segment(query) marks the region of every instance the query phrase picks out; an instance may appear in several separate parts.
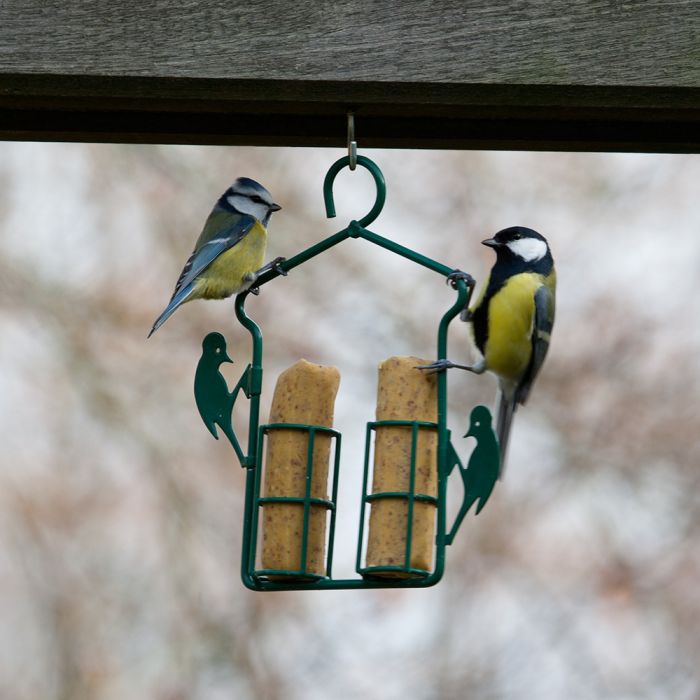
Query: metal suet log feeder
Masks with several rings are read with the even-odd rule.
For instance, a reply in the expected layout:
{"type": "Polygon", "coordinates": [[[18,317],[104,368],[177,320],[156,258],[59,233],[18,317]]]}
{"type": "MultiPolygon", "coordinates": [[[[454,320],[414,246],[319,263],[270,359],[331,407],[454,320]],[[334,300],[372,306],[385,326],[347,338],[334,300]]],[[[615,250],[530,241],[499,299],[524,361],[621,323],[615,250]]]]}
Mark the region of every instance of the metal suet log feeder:
{"type": "MultiPolygon", "coordinates": [[[[217,424],[230,441],[243,468],[247,469],[241,576],[245,585],[255,591],[409,587],[428,587],[440,581],[445,568],[445,547],[451,544],[467,511],[478,500],[477,513],[483,508],[499,475],[499,451],[488,408],[479,405],[471,411],[469,432],[478,441],[466,466],[460,460],[447,427],[447,373],[443,370],[430,376],[414,368],[420,358],[391,358],[381,364],[377,419],[367,424],[355,578],[335,579],[332,574],[342,435],[332,428],[333,407],[339,380],[338,370],[300,361],[280,375],[272,403],[270,423],[260,424],[259,417],[263,370],[263,337],[259,326],[245,312],[248,290],[235,297],[237,321],[252,335],[252,359],[231,392],[218,368],[227,359],[225,338],[219,333],[207,334],[195,377],[195,396],[202,419],[215,437],[217,424]],[[461,509],[448,530],[446,520],[447,480],[457,466],[465,487],[461,509]],[[232,426],[232,407],[242,391],[249,402],[248,448],[243,449],[232,426]],[[404,390],[413,392],[407,401],[404,390]]],[[[335,217],[333,182],[342,168],[360,165],[369,171],[376,185],[376,199],[369,213],[340,231],[266,271],[255,282],[259,288],[349,238],[361,238],[447,277],[456,292],[456,300],[440,319],[437,334],[437,359],[446,358],[449,325],[469,304],[474,285],[473,278],[366,229],[380,214],[386,198],[385,178],[373,160],[352,153],[330,166],[323,189],[327,217],[335,217]]]]}

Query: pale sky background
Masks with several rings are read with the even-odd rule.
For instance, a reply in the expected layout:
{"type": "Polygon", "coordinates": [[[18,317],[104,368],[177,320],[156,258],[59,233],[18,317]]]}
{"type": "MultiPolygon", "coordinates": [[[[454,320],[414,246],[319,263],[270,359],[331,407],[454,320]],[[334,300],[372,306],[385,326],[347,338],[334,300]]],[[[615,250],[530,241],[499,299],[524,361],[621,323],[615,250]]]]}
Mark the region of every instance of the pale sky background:
{"type": "MultiPolygon", "coordinates": [[[[249,336],[235,323],[232,301],[187,303],[147,342],[146,334],[165,303],[215,198],[240,174],[263,182],[284,209],[272,217],[268,258],[292,255],[365,214],[374,199],[370,176],[343,171],[336,181],[337,219],[325,220],[321,188],[326,171],[343,150],[0,143],[0,615],[0,697],[23,698],[377,698],[667,698],[693,700],[700,695],[700,504],[698,500],[700,449],[700,336],[696,312],[700,263],[699,156],[657,155],[402,151],[362,151],[383,169],[388,185],[386,208],[370,229],[484,280],[494,255],[478,243],[507,225],[529,225],[549,238],[558,270],[557,316],[550,355],[529,404],[516,415],[507,475],[478,519],[469,515],[447,557],[447,572],[442,583],[428,590],[260,594],[246,591],[239,578],[243,475],[228,444],[212,440],[197,415],[191,388],[202,338],[210,329],[225,332],[235,364],[226,374],[233,383],[249,359],[249,336]]],[[[265,421],[275,378],[299,357],[340,367],[342,377],[335,418],[344,440],[336,574],[352,575],[365,422],[374,418],[377,363],[391,355],[434,356],[437,323],[455,295],[437,275],[359,241],[350,241],[268,286],[246,305],[265,334],[265,382],[261,418],[265,421]]],[[[473,404],[494,401],[494,378],[450,374],[450,426],[465,461],[470,443],[461,440],[473,404]]],[[[449,356],[458,361],[470,358],[467,328],[454,323],[449,356]]]]}

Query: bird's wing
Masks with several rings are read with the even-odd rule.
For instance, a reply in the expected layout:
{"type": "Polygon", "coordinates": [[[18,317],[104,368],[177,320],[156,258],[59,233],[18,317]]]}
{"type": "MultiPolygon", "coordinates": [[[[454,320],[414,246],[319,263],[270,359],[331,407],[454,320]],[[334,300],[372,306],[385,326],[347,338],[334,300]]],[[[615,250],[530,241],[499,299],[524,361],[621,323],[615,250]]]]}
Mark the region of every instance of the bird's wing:
{"type": "Polygon", "coordinates": [[[553,326],[555,303],[554,295],[548,286],[542,285],[537,290],[534,297],[534,304],[535,308],[531,340],[532,344],[532,354],[529,366],[516,390],[515,397],[516,403],[524,404],[527,399],[533,383],[542,366],[549,347],[551,331],[553,326]]]}
{"type": "Polygon", "coordinates": [[[213,213],[208,219],[195,249],[186,263],[176,284],[172,299],[199,275],[220,255],[240,242],[256,223],[256,219],[250,215],[223,213],[213,213]]]}

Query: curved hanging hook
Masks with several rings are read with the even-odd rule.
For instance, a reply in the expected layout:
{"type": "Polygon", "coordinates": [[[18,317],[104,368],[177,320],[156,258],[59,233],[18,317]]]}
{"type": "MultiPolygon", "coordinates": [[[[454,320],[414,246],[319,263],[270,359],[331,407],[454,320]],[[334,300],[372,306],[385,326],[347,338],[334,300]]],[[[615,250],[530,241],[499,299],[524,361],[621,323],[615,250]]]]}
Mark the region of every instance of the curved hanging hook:
{"type": "MultiPolygon", "coordinates": [[[[377,189],[376,200],[369,213],[357,221],[358,225],[364,228],[376,219],[383,207],[386,199],[386,186],[383,174],[377,165],[367,157],[357,155],[357,164],[368,170],[374,179],[377,189]]],[[[350,167],[350,158],[345,156],[334,163],[330,168],[325,178],[323,187],[324,199],[327,217],[332,218],[336,216],[333,194],[332,190],[334,181],[339,171],[346,167],[350,167]]]]}

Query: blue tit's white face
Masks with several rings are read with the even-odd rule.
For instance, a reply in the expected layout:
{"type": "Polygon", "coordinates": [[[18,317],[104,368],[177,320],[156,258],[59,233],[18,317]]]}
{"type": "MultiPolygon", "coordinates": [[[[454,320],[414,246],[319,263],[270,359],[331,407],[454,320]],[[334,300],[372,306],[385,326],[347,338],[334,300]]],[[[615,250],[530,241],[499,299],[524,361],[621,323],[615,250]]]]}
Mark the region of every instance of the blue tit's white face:
{"type": "Polygon", "coordinates": [[[265,224],[271,213],[280,209],[279,205],[275,204],[269,192],[261,185],[255,181],[248,178],[238,178],[224,195],[228,204],[241,213],[252,216],[265,224]]]}

